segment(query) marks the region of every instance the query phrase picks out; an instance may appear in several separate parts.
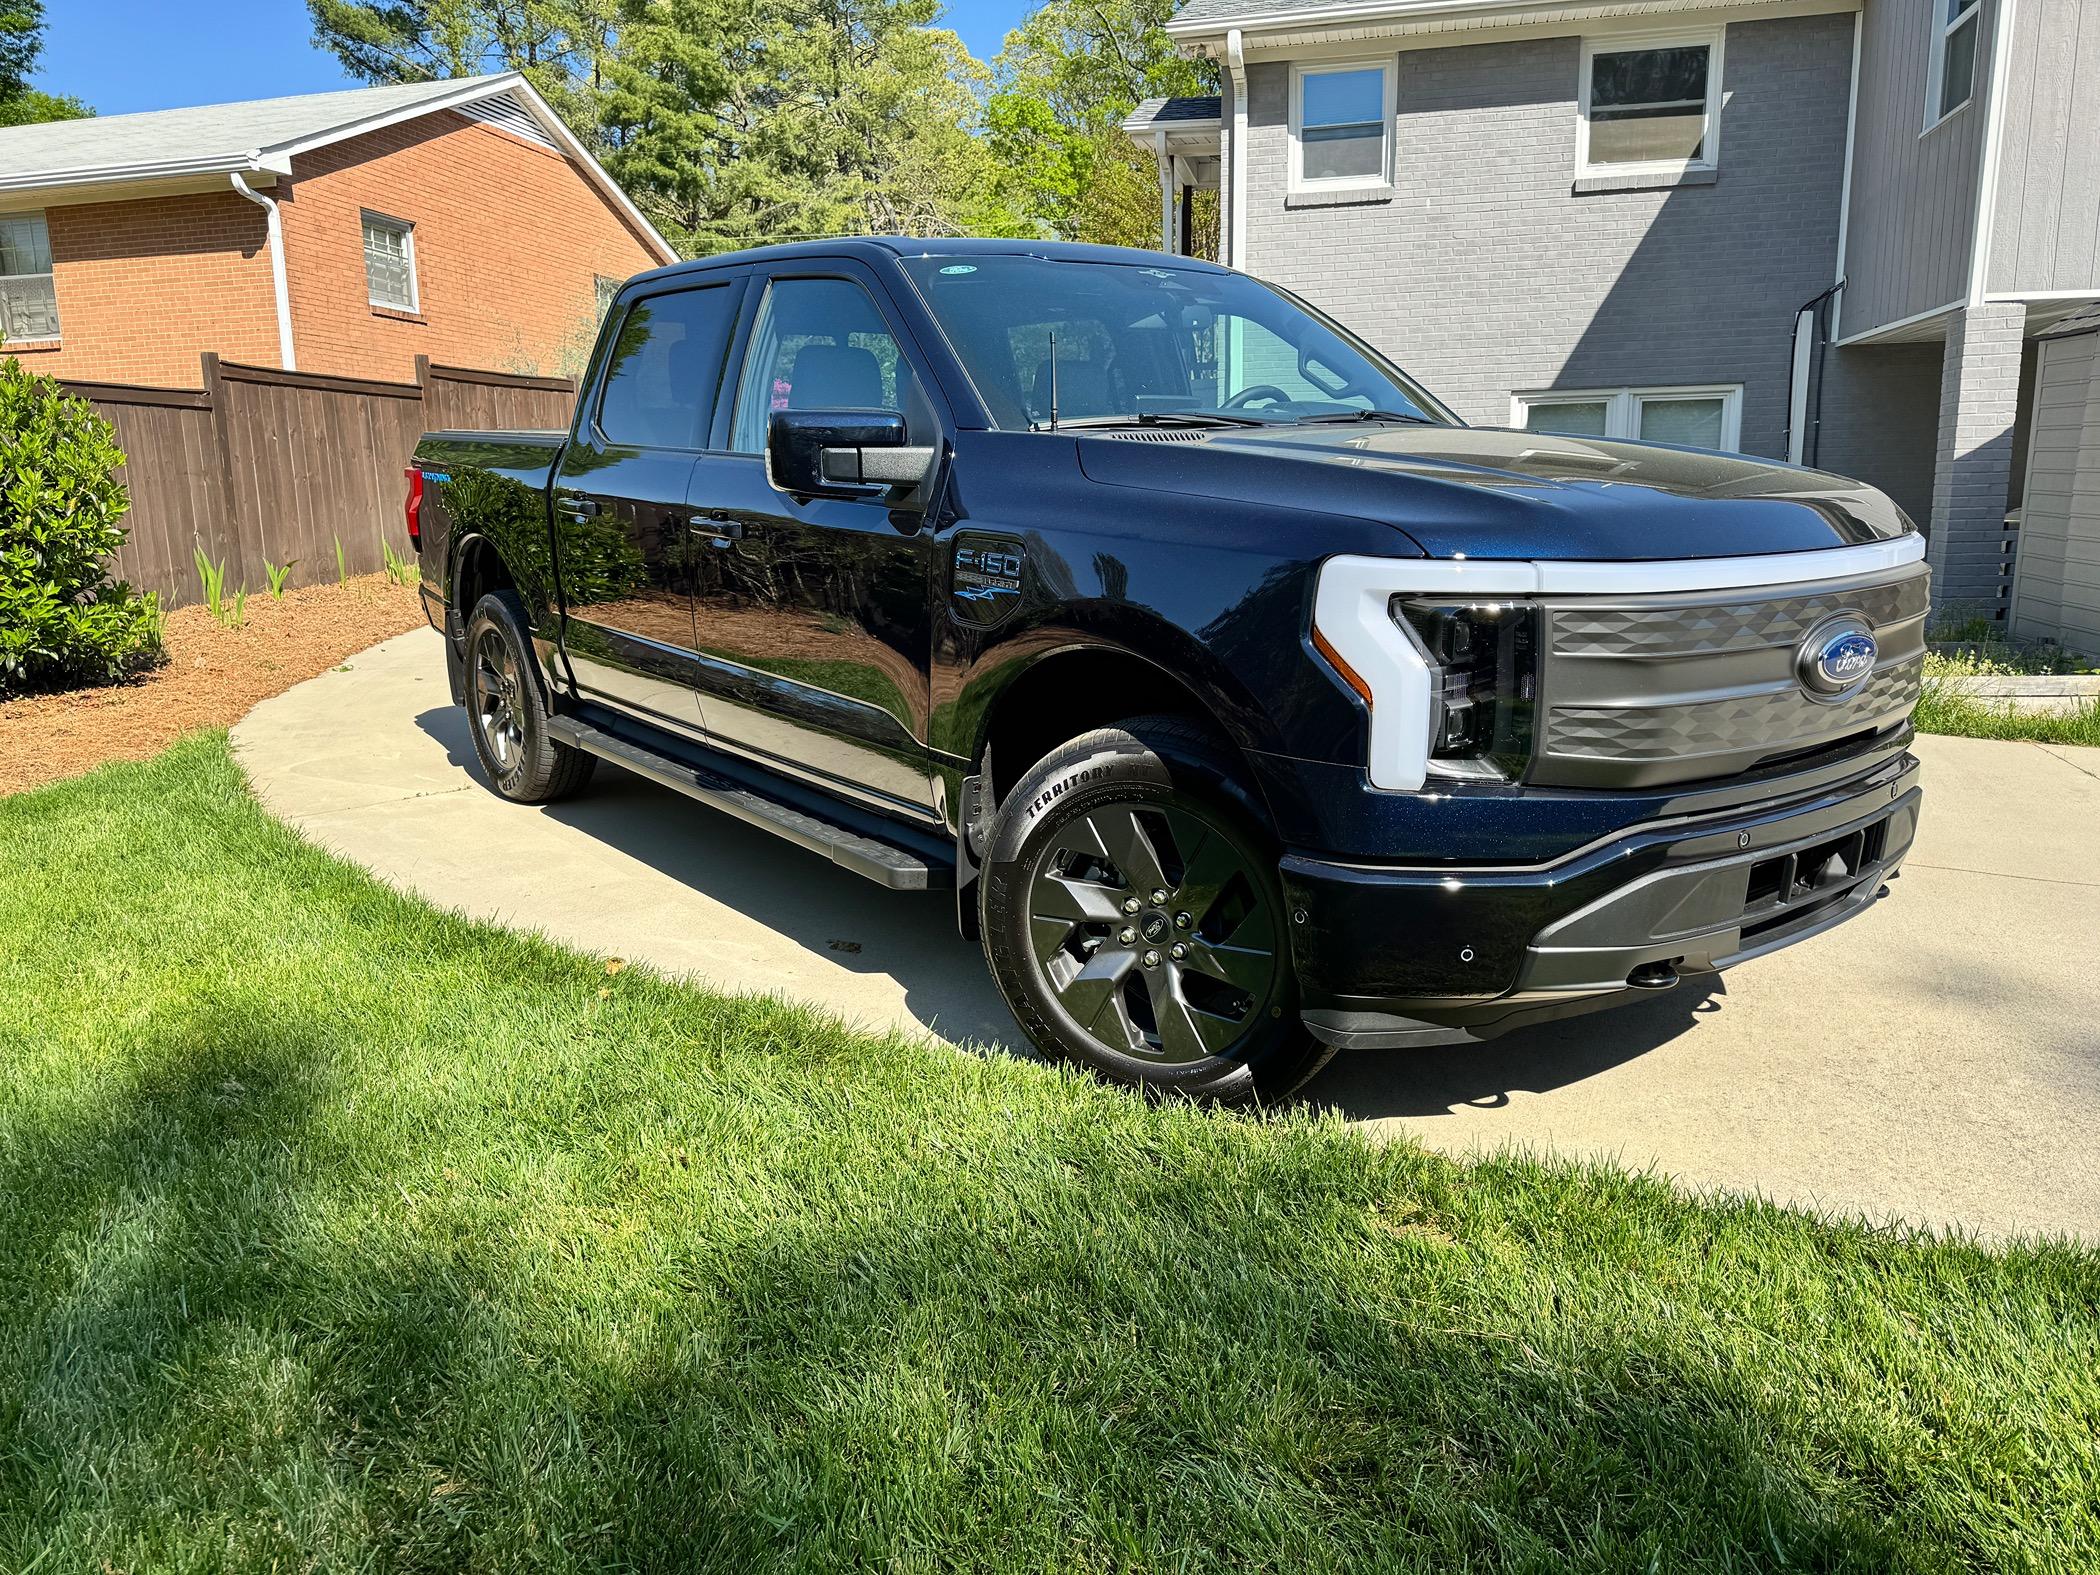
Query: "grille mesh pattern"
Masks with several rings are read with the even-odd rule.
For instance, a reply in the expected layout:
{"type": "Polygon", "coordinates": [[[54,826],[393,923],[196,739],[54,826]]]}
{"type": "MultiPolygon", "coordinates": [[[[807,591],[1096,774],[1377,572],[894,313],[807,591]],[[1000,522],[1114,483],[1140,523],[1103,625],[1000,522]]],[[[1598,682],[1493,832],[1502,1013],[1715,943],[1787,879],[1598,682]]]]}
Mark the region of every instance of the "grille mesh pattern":
{"type": "Polygon", "coordinates": [[[1914,706],[1921,687],[1922,658],[1913,658],[1878,670],[1857,696],[1841,704],[1825,705],[1809,700],[1796,685],[1738,698],[1663,705],[1615,707],[1568,706],[1549,710],[1548,747],[1553,754],[1623,761],[1665,760],[1680,757],[1796,747],[1868,727],[1914,706]]]}
{"type": "Polygon", "coordinates": [[[1690,656],[1795,644],[1815,626],[1838,613],[1856,612],[1877,628],[1927,611],[1928,581],[1919,575],[1892,584],[1778,599],[1697,606],[1630,608],[1557,608],[1553,615],[1553,652],[1565,656],[1690,656]]]}

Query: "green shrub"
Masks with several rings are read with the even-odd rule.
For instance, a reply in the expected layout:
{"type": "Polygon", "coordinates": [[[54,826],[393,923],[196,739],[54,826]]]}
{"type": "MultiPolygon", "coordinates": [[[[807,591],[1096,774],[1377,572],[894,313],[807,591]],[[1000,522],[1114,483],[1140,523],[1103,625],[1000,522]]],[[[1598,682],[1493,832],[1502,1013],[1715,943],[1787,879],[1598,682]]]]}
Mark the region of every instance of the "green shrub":
{"type": "Polygon", "coordinates": [[[0,361],[0,697],[28,691],[117,682],[164,661],[158,601],[108,577],[106,558],[123,544],[128,532],[121,522],[129,497],[112,472],[124,461],[111,428],[86,401],[65,395],[53,380],[26,372],[15,358],[0,361]]]}

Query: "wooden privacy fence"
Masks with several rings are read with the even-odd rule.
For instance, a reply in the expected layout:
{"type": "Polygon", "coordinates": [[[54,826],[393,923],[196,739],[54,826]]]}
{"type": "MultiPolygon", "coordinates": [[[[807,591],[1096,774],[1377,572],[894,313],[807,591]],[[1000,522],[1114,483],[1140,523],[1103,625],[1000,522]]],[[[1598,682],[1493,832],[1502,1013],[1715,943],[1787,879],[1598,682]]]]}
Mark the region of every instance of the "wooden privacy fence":
{"type": "Polygon", "coordinates": [[[348,573],[369,573],[384,567],[383,540],[404,557],[410,554],[403,516],[404,470],[421,432],[442,428],[565,429],[574,395],[573,381],[437,366],[418,356],[415,384],[298,373],[229,363],[208,352],[202,356],[203,389],[179,390],[68,381],[66,390],[89,399],[113,425],[127,461],[120,475],[130,491],[130,540],[114,561],[115,574],[173,607],[202,599],[193,553],[198,546],[226,568],[226,588],[266,586],[265,564],[296,563],[288,583],[301,586],[336,578],[338,540],[348,573]]]}

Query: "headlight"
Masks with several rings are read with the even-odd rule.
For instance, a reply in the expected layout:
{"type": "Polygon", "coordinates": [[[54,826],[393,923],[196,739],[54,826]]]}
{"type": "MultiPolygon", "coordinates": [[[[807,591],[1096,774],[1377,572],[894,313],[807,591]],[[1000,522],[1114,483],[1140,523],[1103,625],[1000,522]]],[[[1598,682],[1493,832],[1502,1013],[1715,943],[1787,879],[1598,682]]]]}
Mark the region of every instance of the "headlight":
{"type": "Polygon", "coordinates": [[[1538,607],[1522,602],[1442,602],[1394,598],[1393,613],[1414,636],[1431,665],[1429,775],[1508,781],[1521,775],[1530,762],[1537,686],[1538,607]]]}

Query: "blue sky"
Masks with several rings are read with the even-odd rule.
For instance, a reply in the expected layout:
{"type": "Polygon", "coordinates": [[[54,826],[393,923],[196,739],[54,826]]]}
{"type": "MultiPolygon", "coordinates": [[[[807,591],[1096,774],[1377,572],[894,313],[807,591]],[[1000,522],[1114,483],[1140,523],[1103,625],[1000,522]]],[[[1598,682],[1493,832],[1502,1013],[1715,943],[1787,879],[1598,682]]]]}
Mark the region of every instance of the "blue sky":
{"type": "MultiPolygon", "coordinates": [[[[77,95],[106,114],[323,90],[349,85],[333,59],[314,48],[304,0],[47,0],[45,50],[35,84],[47,91],[77,95]]],[[[1027,0],[950,0],[947,24],[958,30],[973,53],[987,59],[1028,8],[1027,0]]]]}

